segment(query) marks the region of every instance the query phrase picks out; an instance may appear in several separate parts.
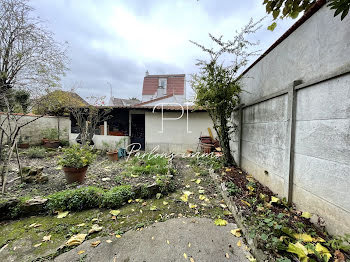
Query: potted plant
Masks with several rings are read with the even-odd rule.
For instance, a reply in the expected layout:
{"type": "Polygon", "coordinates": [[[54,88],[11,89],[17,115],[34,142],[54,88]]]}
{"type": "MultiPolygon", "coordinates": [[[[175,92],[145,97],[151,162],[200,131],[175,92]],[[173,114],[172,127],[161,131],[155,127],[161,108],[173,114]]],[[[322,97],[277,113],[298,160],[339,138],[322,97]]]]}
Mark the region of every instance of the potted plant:
{"type": "Polygon", "coordinates": [[[63,149],[63,155],[59,157],[59,161],[58,162],[63,168],[67,182],[72,183],[76,182],[81,183],[85,180],[85,175],[87,171],[88,167],[94,160],[96,156],[92,148],[88,145],[82,146],[78,144],[63,149]]]}
{"type": "Polygon", "coordinates": [[[55,128],[48,128],[44,130],[42,134],[43,134],[43,140],[42,138],[43,144],[46,148],[58,148],[60,144],[60,142],[58,138],[59,136],[59,131],[55,128]]]}
{"type": "Polygon", "coordinates": [[[20,136],[19,138],[18,145],[17,143],[18,148],[26,149],[29,148],[29,143],[27,141],[29,137],[27,136],[26,135],[23,139],[23,136],[20,136]]]}
{"type": "Polygon", "coordinates": [[[108,151],[107,154],[109,160],[112,161],[118,161],[119,157],[118,156],[119,149],[121,144],[125,141],[125,138],[121,139],[115,143],[115,145],[114,149],[108,151]]]}

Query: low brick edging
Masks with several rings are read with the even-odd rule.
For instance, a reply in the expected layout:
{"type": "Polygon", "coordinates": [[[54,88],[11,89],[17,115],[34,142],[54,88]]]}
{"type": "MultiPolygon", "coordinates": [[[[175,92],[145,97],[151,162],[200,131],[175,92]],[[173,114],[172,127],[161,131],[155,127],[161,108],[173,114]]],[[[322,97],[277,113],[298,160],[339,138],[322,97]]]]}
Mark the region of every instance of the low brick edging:
{"type": "Polygon", "coordinates": [[[227,206],[232,213],[233,216],[237,225],[241,230],[243,234],[242,234],[248,245],[251,250],[250,251],[256,260],[258,262],[262,262],[269,261],[267,256],[262,250],[257,247],[257,244],[256,239],[250,239],[248,236],[249,230],[250,229],[245,226],[244,222],[244,218],[236,205],[233,200],[233,199],[228,193],[224,182],[220,182],[219,175],[215,173],[213,169],[209,169],[209,173],[214,182],[216,186],[220,192],[227,206]]]}

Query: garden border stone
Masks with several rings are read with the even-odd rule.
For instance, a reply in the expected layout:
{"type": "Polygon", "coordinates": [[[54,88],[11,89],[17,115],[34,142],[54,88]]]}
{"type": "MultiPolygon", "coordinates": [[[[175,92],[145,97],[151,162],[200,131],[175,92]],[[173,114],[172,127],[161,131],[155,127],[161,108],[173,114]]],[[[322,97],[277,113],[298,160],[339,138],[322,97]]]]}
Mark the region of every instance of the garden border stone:
{"type": "Polygon", "coordinates": [[[224,199],[227,206],[232,213],[235,219],[235,221],[237,225],[241,230],[243,234],[242,234],[244,238],[249,246],[251,250],[251,252],[257,261],[258,262],[263,262],[268,261],[268,258],[266,254],[262,250],[257,247],[257,243],[256,239],[252,239],[248,238],[249,228],[245,226],[243,217],[242,212],[240,212],[232,197],[228,195],[227,189],[224,182],[220,182],[219,175],[215,173],[214,169],[209,169],[209,173],[219,191],[220,191],[223,198],[224,199]]]}

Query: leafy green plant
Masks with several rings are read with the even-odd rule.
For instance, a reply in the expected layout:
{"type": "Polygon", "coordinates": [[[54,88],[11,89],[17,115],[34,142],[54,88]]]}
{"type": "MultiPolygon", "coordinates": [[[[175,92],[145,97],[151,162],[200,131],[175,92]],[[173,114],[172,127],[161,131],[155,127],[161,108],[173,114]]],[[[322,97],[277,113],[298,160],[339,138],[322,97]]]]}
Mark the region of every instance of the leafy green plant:
{"type": "Polygon", "coordinates": [[[61,191],[48,196],[48,202],[47,206],[48,210],[52,211],[61,210],[77,210],[77,211],[90,208],[98,207],[101,203],[104,192],[102,189],[95,187],[90,186],[86,187],[75,189],[61,191]]]}
{"type": "Polygon", "coordinates": [[[30,147],[27,151],[27,153],[26,151],[28,157],[31,158],[44,158],[46,155],[46,150],[44,148],[38,147],[30,147]]]}
{"type": "Polygon", "coordinates": [[[346,251],[350,251],[350,234],[346,234],[343,236],[337,236],[332,239],[328,241],[327,241],[326,245],[330,247],[335,250],[342,250],[348,252],[346,251]]]}
{"type": "Polygon", "coordinates": [[[132,199],[134,195],[134,192],[132,191],[132,187],[128,185],[121,185],[123,186],[118,186],[111,189],[105,193],[104,193],[102,202],[102,206],[108,208],[119,207],[123,205],[123,203],[130,199],[132,199]]]}
{"type": "Polygon", "coordinates": [[[231,181],[230,180],[227,184],[226,182],[227,192],[228,192],[230,196],[235,196],[233,195],[239,194],[241,193],[241,189],[235,184],[231,181]]]}
{"type": "Polygon", "coordinates": [[[87,145],[83,146],[77,144],[70,147],[63,149],[63,155],[59,157],[59,162],[58,160],[59,165],[63,166],[64,167],[70,167],[79,168],[84,167],[89,165],[95,160],[96,156],[96,155],[91,147],[87,145]]]}
{"type": "Polygon", "coordinates": [[[60,146],[64,147],[68,147],[69,145],[69,141],[64,139],[60,139],[60,146]]]}

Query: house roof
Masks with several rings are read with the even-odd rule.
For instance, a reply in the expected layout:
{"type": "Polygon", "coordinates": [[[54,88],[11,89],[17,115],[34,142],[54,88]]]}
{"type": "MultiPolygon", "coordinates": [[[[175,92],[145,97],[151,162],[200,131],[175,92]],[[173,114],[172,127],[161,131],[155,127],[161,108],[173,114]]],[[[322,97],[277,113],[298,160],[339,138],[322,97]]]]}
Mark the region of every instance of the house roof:
{"type": "Polygon", "coordinates": [[[279,38],[256,60],[239,76],[241,77],[243,76],[252,68],[261,60],[266,56],[290,35],[295,31],[306,21],[322,7],[326,2],[326,0],[317,0],[314,5],[309,8],[300,19],[296,22],[279,38]]]}
{"type": "Polygon", "coordinates": [[[171,95],[167,95],[162,97],[158,97],[158,98],[147,101],[137,104],[136,105],[136,106],[140,106],[154,102],[156,102],[164,99],[169,98],[173,96],[173,94],[169,94],[171,95]]]}
{"type": "Polygon", "coordinates": [[[166,95],[171,95],[169,94],[178,95],[184,95],[185,89],[185,74],[167,74],[165,75],[148,75],[144,77],[142,95],[154,95],[157,91],[159,84],[159,79],[162,78],[166,78],[167,80],[167,86],[166,95]]]}
{"type": "Polygon", "coordinates": [[[112,100],[112,105],[115,106],[129,106],[137,104],[141,102],[140,100],[136,99],[129,99],[115,98],[110,99],[112,100]]]}
{"type": "Polygon", "coordinates": [[[159,106],[141,106],[136,105],[132,106],[97,106],[102,109],[104,108],[119,109],[138,109],[150,111],[154,111],[152,110],[158,111],[162,109],[162,107],[164,111],[178,111],[187,110],[187,107],[190,112],[193,111],[202,112],[206,111],[204,108],[192,106],[182,106],[184,107],[178,106],[165,106],[167,105],[159,106]]]}

